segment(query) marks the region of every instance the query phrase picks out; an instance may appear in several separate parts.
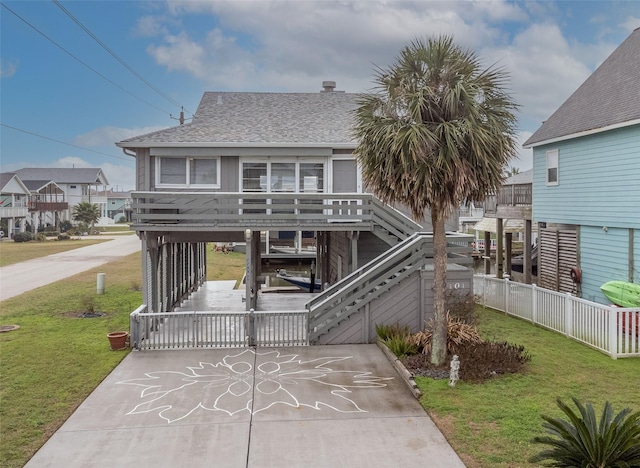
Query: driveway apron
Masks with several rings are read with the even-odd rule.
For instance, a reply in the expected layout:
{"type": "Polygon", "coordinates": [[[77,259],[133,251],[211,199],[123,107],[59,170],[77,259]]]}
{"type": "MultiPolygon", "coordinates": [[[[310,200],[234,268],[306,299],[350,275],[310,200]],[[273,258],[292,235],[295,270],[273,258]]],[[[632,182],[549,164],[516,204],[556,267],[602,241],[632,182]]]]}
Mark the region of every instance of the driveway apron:
{"type": "Polygon", "coordinates": [[[390,467],[405,466],[460,467],[464,465],[376,345],[341,345],[283,348],[244,348],[133,352],[107,377],[30,461],[26,467],[106,467],[136,465],[159,467],[204,466],[229,467],[390,467]]]}

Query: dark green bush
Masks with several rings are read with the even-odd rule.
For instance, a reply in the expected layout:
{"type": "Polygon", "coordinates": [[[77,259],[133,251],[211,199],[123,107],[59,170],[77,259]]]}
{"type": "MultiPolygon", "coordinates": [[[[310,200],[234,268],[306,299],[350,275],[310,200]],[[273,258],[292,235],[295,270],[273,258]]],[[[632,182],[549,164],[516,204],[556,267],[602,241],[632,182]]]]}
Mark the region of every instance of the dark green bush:
{"type": "Polygon", "coordinates": [[[549,460],[548,466],[561,467],[609,468],[640,467],[640,412],[631,413],[631,408],[626,408],[615,416],[611,404],[606,401],[599,423],[593,407],[589,402],[584,406],[575,398],[571,398],[578,409],[578,414],[558,399],[557,404],[569,421],[542,415],[543,425],[549,435],[534,437],[533,442],[551,446],[530,459],[531,464],[549,460]]]}
{"type": "Polygon", "coordinates": [[[47,236],[45,233],[41,232],[40,232],[36,234],[35,239],[38,242],[43,242],[47,241],[47,236]]]}
{"type": "Polygon", "coordinates": [[[71,238],[71,236],[69,234],[65,233],[61,234],[60,233],[57,237],[58,240],[61,241],[70,240],[71,238]]]}
{"type": "Polygon", "coordinates": [[[531,356],[527,353],[524,347],[520,345],[511,344],[506,342],[483,342],[479,343],[468,343],[467,345],[458,347],[456,350],[460,360],[460,378],[466,381],[482,381],[500,374],[508,374],[521,372],[527,363],[531,360],[531,356]],[[485,363],[492,363],[489,366],[485,363]]]}
{"type": "Polygon", "coordinates": [[[14,234],[13,238],[14,242],[26,242],[34,240],[34,235],[30,232],[23,232],[15,234],[14,234]]]}

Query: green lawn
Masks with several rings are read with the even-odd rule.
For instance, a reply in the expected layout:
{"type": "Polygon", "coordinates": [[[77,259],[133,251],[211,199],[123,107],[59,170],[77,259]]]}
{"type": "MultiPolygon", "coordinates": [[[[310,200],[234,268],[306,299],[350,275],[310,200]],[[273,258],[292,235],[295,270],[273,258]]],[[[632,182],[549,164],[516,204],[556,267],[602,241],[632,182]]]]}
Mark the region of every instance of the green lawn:
{"type": "Polygon", "coordinates": [[[569,404],[572,396],[584,402],[594,402],[598,415],[606,399],[611,402],[616,413],[626,407],[640,411],[640,358],[613,359],[601,353],[558,334],[495,311],[480,309],[480,331],[485,338],[524,345],[532,357],[526,374],[503,377],[481,384],[458,383],[454,389],[447,386],[449,381],[415,378],[423,394],[421,402],[468,467],[533,467],[526,460],[545,447],[530,444],[534,436],[543,433],[541,414],[565,417],[556,406],[557,396],[569,404]]]}
{"type": "Polygon", "coordinates": [[[32,259],[91,245],[109,240],[85,239],[73,239],[64,241],[51,240],[44,242],[38,242],[34,241],[17,243],[10,240],[5,240],[0,243],[0,267],[32,259]]]}

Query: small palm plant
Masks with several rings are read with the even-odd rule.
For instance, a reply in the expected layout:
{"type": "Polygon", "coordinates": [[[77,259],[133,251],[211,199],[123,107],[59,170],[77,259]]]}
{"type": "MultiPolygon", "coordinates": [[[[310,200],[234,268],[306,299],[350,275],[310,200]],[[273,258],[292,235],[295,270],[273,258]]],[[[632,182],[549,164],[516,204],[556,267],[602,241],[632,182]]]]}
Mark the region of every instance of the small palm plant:
{"type": "Polygon", "coordinates": [[[558,419],[542,415],[548,435],[535,437],[532,442],[548,445],[551,447],[532,457],[529,461],[535,463],[547,460],[552,461],[546,466],[559,467],[605,468],[623,468],[640,467],[640,412],[631,413],[631,409],[627,408],[614,416],[612,405],[606,401],[599,424],[592,404],[588,403],[584,406],[574,397],[573,402],[577,406],[579,414],[575,412],[558,398],[557,405],[570,420],[558,419]]]}

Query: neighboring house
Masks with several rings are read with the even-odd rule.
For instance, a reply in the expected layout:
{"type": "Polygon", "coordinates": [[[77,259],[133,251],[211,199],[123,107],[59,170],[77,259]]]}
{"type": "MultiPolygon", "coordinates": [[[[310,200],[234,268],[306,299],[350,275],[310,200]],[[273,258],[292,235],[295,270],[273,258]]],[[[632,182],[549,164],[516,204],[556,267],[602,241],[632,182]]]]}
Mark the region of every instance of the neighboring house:
{"type": "Polygon", "coordinates": [[[0,222],[5,235],[10,238],[17,232],[24,232],[25,230],[28,213],[28,204],[30,192],[18,175],[14,173],[0,173],[0,222]]]}
{"type": "MultiPolygon", "coordinates": [[[[64,193],[64,202],[68,205],[65,209],[58,211],[58,217],[60,221],[65,220],[72,220],[73,207],[82,202],[94,202],[91,198],[91,191],[108,185],[108,181],[101,168],[24,168],[15,171],[25,183],[33,181],[35,185],[42,183],[54,182],[57,187],[64,193]]],[[[101,209],[106,211],[106,207],[101,207],[101,209]]],[[[61,202],[58,198],[57,202],[61,202]]]]}
{"type": "MultiPolygon", "coordinates": [[[[318,93],[205,92],[191,123],[117,142],[125,153],[136,158],[136,190],[133,194],[133,226],[143,242],[144,302],[153,311],[170,311],[203,280],[201,273],[205,242],[247,242],[248,261],[247,282],[247,309],[256,307],[260,258],[270,252],[270,246],[290,239],[298,247],[315,239],[317,255],[317,274],[326,286],[324,294],[335,284],[370,261],[393,248],[406,253],[403,242],[418,231],[431,230],[429,225],[420,225],[365,192],[359,168],[352,153],[357,144],[352,135],[353,115],[358,95],[335,91],[335,82],[323,82],[324,90],[318,93]]],[[[405,279],[412,284],[386,310],[391,314],[404,307],[407,311],[417,303],[424,310],[432,288],[420,271],[429,258],[428,241],[414,240],[411,248],[425,248],[425,252],[397,259],[386,283],[376,290],[377,298],[405,279]]],[[[366,332],[357,331],[335,340],[355,342],[370,340],[375,321],[370,318],[366,332]]],[[[332,314],[345,318],[355,311],[360,315],[372,297],[360,302],[363,307],[332,314]]],[[[411,328],[421,328],[425,318],[412,318],[411,328]]],[[[363,328],[362,318],[352,320],[352,326],[363,328]]],[[[457,230],[457,218],[449,222],[449,229],[457,230]]],[[[402,323],[404,319],[400,313],[392,322],[402,323]]],[[[464,285],[470,287],[470,273],[464,285]]],[[[349,290],[349,285],[341,285],[342,291],[349,290]]],[[[367,289],[376,285],[368,282],[367,289]]]]}
{"type": "Polygon", "coordinates": [[[59,229],[60,221],[68,219],[69,205],[66,201],[66,196],[64,190],[54,182],[49,180],[26,180],[25,185],[30,189],[29,208],[29,224],[33,233],[37,232],[39,228],[43,228],[50,226],[57,230],[59,229]]]}
{"type": "Polygon", "coordinates": [[[540,227],[540,252],[538,270],[540,286],[556,290],[576,293],[589,300],[609,303],[599,288],[604,283],[613,279],[640,283],[640,29],[636,29],[630,35],[523,145],[527,148],[533,148],[534,160],[533,203],[533,217],[540,227]],[[581,273],[581,282],[572,281],[571,268],[575,273],[581,273]]]}
{"type": "Polygon", "coordinates": [[[101,209],[101,221],[97,224],[109,224],[121,222],[130,222],[132,213],[131,202],[131,191],[114,191],[112,188],[107,190],[102,190],[92,191],[91,195],[92,203],[98,204],[101,209]]]}
{"type": "MultiPolygon", "coordinates": [[[[484,239],[476,240],[476,246],[480,251],[484,251],[484,257],[490,258],[490,250],[485,247],[491,245],[491,251],[495,241],[495,271],[497,278],[502,278],[504,273],[515,279],[529,284],[536,279],[533,275],[537,272],[537,248],[533,248],[538,239],[532,224],[532,192],[533,170],[529,170],[511,176],[503,183],[497,194],[487,197],[483,203],[484,211],[484,217],[473,228],[478,232],[484,232],[484,239]],[[522,255],[512,256],[514,239],[522,243],[522,255]],[[491,236],[496,236],[494,241],[491,236]]],[[[485,259],[485,274],[490,274],[492,270],[489,261],[485,259]]]]}

